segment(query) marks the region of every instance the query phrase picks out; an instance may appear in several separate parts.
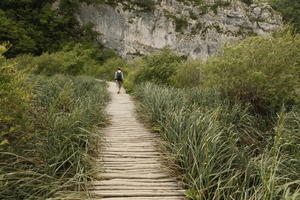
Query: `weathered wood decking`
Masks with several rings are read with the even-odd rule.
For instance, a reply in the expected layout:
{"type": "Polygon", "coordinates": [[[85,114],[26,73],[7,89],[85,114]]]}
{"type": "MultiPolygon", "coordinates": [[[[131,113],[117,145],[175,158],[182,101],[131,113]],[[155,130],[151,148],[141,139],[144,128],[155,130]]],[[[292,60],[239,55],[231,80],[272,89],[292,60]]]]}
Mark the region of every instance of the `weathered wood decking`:
{"type": "Polygon", "coordinates": [[[111,116],[111,125],[104,130],[104,135],[107,141],[102,150],[102,154],[100,161],[104,167],[104,172],[98,175],[104,180],[95,182],[91,192],[97,197],[93,199],[116,200],[184,200],[184,191],[179,185],[174,178],[171,177],[167,170],[162,167],[159,153],[155,150],[156,138],[155,134],[151,133],[140,123],[136,120],[134,103],[123,90],[120,95],[116,93],[116,87],[114,83],[109,83],[109,90],[113,99],[107,107],[107,111],[111,116]]]}

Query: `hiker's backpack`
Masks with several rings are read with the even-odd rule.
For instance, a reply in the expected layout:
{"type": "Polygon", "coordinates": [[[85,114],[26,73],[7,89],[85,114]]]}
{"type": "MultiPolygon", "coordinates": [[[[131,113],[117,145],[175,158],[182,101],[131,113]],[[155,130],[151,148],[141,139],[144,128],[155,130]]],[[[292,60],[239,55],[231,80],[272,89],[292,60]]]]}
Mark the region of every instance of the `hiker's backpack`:
{"type": "Polygon", "coordinates": [[[122,72],[121,71],[117,71],[116,78],[116,80],[122,80],[122,72]]]}

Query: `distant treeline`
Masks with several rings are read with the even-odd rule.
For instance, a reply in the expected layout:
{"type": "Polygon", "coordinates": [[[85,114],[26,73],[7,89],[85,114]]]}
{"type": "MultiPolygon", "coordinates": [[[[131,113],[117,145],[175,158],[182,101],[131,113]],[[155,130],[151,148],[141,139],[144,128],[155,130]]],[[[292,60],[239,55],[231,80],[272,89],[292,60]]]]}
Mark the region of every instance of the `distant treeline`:
{"type": "Polygon", "coordinates": [[[39,55],[44,52],[53,52],[59,50],[67,43],[71,41],[78,41],[84,39],[92,39],[94,32],[91,31],[91,26],[85,27],[80,27],[74,15],[74,13],[78,7],[79,3],[86,0],[62,0],[56,9],[53,5],[56,0],[0,0],[0,43],[8,42],[12,45],[6,55],[8,57],[13,57],[19,54],[26,53],[30,53],[35,55],[39,55]]]}

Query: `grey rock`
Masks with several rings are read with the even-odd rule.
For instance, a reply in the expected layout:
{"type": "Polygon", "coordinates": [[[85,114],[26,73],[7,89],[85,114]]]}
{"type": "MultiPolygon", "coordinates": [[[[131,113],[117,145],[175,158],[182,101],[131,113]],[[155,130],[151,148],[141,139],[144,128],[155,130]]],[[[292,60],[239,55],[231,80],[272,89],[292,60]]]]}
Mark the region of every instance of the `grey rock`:
{"type": "MultiPolygon", "coordinates": [[[[138,11],[138,6],[131,10],[126,9],[124,4],[120,3],[115,7],[103,4],[95,6],[85,4],[81,4],[77,17],[80,23],[84,25],[90,23],[95,24],[95,29],[99,34],[99,39],[104,45],[117,51],[123,58],[133,58],[139,55],[146,55],[154,52],[167,46],[182,55],[185,55],[194,59],[206,59],[208,56],[218,52],[224,43],[232,42],[246,37],[249,35],[263,35],[274,31],[282,25],[282,20],[281,16],[274,12],[268,4],[252,4],[250,7],[243,3],[236,1],[232,1],[231,5],[227,7],[219,7],[216,13],[211,10],[204,14],[201,8],[191,4],[176,0],[160,0],[154,12],[144,12],[138,11]],[[176,32],[176,22],[174,17],[186,20],[188,26],[183,28],[181,32],[176,32]]],[[[207,3],[213,4],[212,0],[207,3]]]]}

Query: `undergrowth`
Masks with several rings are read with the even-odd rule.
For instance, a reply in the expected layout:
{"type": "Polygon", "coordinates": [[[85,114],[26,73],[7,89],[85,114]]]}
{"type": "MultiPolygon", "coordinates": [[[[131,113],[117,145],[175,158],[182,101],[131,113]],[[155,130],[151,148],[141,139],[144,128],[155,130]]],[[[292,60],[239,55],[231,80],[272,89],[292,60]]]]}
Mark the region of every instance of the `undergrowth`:
{"type": "Polygon", "coordinates": [[[87,77],[74,77],[59,75],[48,77],[29,75],[25,75],[15,70],[14,66],[8,66],[5,60],[0,68],[1,72],[0,91],[1,96],[0,103],[1,107],[0,118],[0,199],[14,200],[19,199],[46,199],[55,197],[59,199],[65,199],[70,195],[78,195],[86,191],[88,181],[92,176],[93,163],[91,159],[97,152],[99,142],[101,138],[96,129],[106,123],[106,117],[102,109],[109,97],[104,84],[99,83],[87,77]]]}
{"type": "Polygon", "coordinates": [[[279,200],[300,199],[300,144],[300,126],[299,89],[300,77],[299,58],[300,36],[288,28],[284,28],[274,33],[264,36],[251,37],[237,43],[225,46],[219,54],[211,57],[206,61],[197,61],[186,60],[167,49],[155,55],[145,57],[134,62],[135,68],[126,83],[128,90],[132,92],[140,103],[140,111],[164,140],[167,157],[175,171],[182,177],[187,189],[187,196],[196,200],[279,200]]]}
{"type": "Polygon", "coordinates": [[[150,121],[165,142],[168,159],[182,176],[187,189],[187,196],[196,200],[216,200],[225,199],[254,200],[296,199],[300,198],[300,186],[299,178],[300,171],[299,146],[300,136],[300,111],[296,108],[288,113],[283,111],[276,116],[268,119],[264,118],[251,112],[251,106],[233,105],[221,98],[220,93],[212,90],[206,91],[199,89],[178,89],[160,86],[149,83],[138,86],[135,91],[135,96],[141,104],[140,109],[145,117],[150,121]]]}

